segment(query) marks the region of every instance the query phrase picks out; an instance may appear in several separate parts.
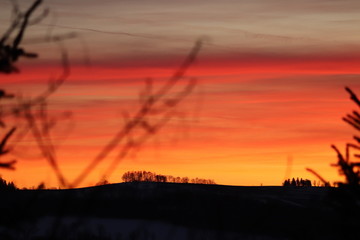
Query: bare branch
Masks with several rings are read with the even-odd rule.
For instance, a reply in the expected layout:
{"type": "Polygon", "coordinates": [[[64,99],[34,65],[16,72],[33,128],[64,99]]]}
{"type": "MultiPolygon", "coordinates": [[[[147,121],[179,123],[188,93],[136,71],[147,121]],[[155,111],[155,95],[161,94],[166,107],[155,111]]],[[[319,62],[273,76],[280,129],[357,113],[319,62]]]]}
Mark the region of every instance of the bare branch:
{"type": "Polygon", "coordinates": [[[9,131],[4,137],[0,143],[0,155],[3,155],[8,153],[10,151],[7,149],[5,149],[5,146],[7,142],[13,133],[14,133],[16,129],[14,126],[13,128],[9,130],[9,131]]]}
{"type": "Polygon", "coordinates": [[[21,25],[20,30],[15,39],[13,43],[13,49],[18,49],[18,47],[22,39],[29,21],[29,19],[31,15],[34,11],[42,2],[42,0],[36,0],[32,5],[25,13],[23,19],[23,21],[21,25]]]}
{"type": "MultiPolygon", "coordinates": [[[[16,128],[14,126],[13,128],[9,130],[0,143],[0,156],[5,155],[10,151],[9,149],[5,149],[5,146],[7,142],[14,132],[15,132],[16,128]]],[[[0,163],[0,168],[4,168],[12,170],[16,169],[15,168],[14,166],[16,162],[15,160],[11,160],[13,161],[1,162],[0,163]]]]}
{"type": "Polygon", "coordinates": [[[202,46],[202,40],[197,41],[187,57],[172,77],[170,77],[163,87],[153,94],[152,94],[152,80],[148,79],[146,83],[145,93],[150,95],[142,97],[143,102],[140,108],[133,118],[128,121],[124,126],[110,141],[80,174],[72,183],[71,188],[79,185],[92,170],[101,162],[125,139],[136,129],[140,127],[146,129],[144,136],[136,141],[128,141],[121,149],[117,158],[112,163],[104,175],[108,175],[115,167],[134,147],[138,147],[148,138],[161,128],[171,118],[171,114],[166,114],[155,124],[151,125],[146,121],[146,117],[154,111],[157,111],[156,106],[159,102],[165,103],[170,100],[172,101],[164,105],[161,110],[167,111],[177,105],[193,88],[195,83],[195,79],[192,79],[185,89],[173,99],[169,98],[168,96],[179,80],[183,78],[187,70],[194,62],[202,46]]]}
{"type": "Polygon", "coordinates": [[[348,87],[345,87],[345,89],[350,95],[350,99],[354,101],[358,106],[360,106],[360,102],[358,98],[354,92],[348,87]]]}
{"type": "Polygon", "coordinates": [[[15,170],[15,166],[14,165],[16,164],[16,160],[11,160],[13,161],[4,162],[0,162],[0,168],[4,168],[10,170],[15,170]]]}
{"type": "Polygon", "coordinates": [[[51,140],[46,138],[47,135],[40,129],[32,111],[30,107],[25,107],[26,111],[25,112],[25,116],[30,128],[32,133],[35,138],[39,148],[41,151],[46,160],[47,160],[54,171],[59,181],[62,186],[66,186],[68,185],[58,165],[54,148],[51,143],[50,141],[51,140]]]}
{"type": "Polygon", "coordinates": [[[17,4],[13,1],[13,12],[12,10],[14,16],[10,25],[3,35],[0,40],[0,72],[9,74],[15,72],[19,72],[18,68],[14,64],[18,59],[20,57],[24,57],[33,58],[37,57],[37,53],[27,53],[24,49],[20,48],[20,44],[23,39],[26,30],[29,25],[38,23],[40,21],[48,14],[48,10],[45,9],[41,15],[31,21],[30,17],[36,9],[42,2],[42,0],[35,0],[25,13],[21,13],[17,4]],[[19,27],[19,30],[16,35],[12,43],[7,42],[11,36],[19,27]]]}
{"type": "Polygon", "coordinates": [[[306,168],[306,170],[310,172],[316,176],[325,186],[330,186],[329,182],[327,181],[315,171],[309,168],[306,168]]]}

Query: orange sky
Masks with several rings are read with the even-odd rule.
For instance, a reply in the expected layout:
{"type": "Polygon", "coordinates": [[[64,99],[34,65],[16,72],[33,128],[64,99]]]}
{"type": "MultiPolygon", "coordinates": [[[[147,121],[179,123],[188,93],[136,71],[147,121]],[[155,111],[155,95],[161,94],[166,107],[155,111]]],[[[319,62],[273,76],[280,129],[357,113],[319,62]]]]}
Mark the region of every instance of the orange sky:
{"type": "MultiPolygon", "coordinates": [[[[49,79],[59,73],[60,54],[56,45],[45,42],[34,43],[44,37],[51,25],[52,34],[64,34],[75,32],[77,37],[63,42],[70,56],[71,74],[65,83],[49,100],[50,114],[59,118],[59,123],[52,132],[60,167],[68,180],[72,181],[124,123],[123,113],[134,114],[139,106],[139,92],[144,89],[144,78],[153,77],[155,88],[160,88],[166,78],[171,75],[199,37],[206,39],[197,61],[187,72],[187,76],[197,77],[198,82],[192,94],[176,108],[176,116],[158,133],[133,154],[122,160],[108,180],[112,182],[119,182],[123,172],[130,170],[145,170],[177,176],[211,178],[220,184],[243,185],[278,185],[287,177],[299,177],[316,179],[304,169],[309,166],[329,180],[339,179],[336,169],[328,166],[336,161],[336,155],[329,146],[334,143],[342,149],[355,131],[341,121],[341,117],[355,108],[343,87],[350,86],[355,92],[359,92],[360,36],[356,29],[360,16],[357,11],[358,1],[348,1],[339,5],[333,1],[305,1],[290,3],[286,1],[236,1],[226,0],[220,4],[216,1],[197,1],[184,4],[156,0],[153,4],[109,1],[99,7],[98,1],[87,1],[86,12],[81,7],[81,2],[57,1],[45,3],[54,13],[42,23],[30,29],[23,46],[41,54],[38,60],[23,60],[18,65],[22,71],[15,75],[0,75],[1,88],[29,97],[38,94],[45,88],[49,79]],[[64,111],[72,114],[63,115],[64,111]]],[[[34,139],[26,138],[15,147],[14,156],[18,160],[17,170],[12,172],[2,170],[1,175],[21,186],[33,186],[43,181],[49,186],[58,186],[57,179],[48,164],[34,146],[34,139]]],[[[112,153],[88,176],[80,186],[95,184],[117,153],[112,153]]],[[[10,5],[0,2],[1,26],[8,22],[6,9],[10,5]]]]}

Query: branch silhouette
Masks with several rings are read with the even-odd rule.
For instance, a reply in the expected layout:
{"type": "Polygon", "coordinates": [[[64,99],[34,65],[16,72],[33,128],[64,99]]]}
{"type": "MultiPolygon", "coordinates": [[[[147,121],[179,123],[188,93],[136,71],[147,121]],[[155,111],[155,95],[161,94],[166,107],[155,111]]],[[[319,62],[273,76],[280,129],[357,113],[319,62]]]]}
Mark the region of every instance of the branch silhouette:
{"type": "MultiPolygon", "coordinates": [[[[338,162],[330,165],[338,168],[340,175],[345,175],[345,181],[338,184],[342,185],[346,185],[354,187],[360,187],[360,162],[351,161],[351,156],[350,152],[352,149],[356,150],[360,150],[360,137],[355,135],[352,137],[356,140],[357,144],[351,143],[346,143],[345,148],[345,154],[341,153],[341,152],[335,145],[331,145],[331,146],[337,154],[338,162]]],[[[341,119],[355,129],[355,130],[360,131],[360,115],[356,110],[351,113],[347,115],[341,119]]],[[[349,94],[352,101],[360,108],[360,101],[356,94],[348,87],[345,87],[345,89],[349,94]]],[[[319,178],[321,181],[326,182],[323,178],[312,169],[306,169],[319,178]]],[[[354,154],[355,159],[360,157],[360,154],[354,154]]]]}
{"type": "Polygon", "coordinates": [[[23,48],[19,48],[23,38],[26,30],[29,25],[35,24],[39,22],[45,18],[48,13],[48,9],[45,9],[42,14],[31,20],[31,16],[34,12],[41,4],[43,0],[36,0],[23,14],[16,3],[17,2],[12,1],[13,7],[13,13],[14,17],[10,25],[3,35],[0,40],[0,72],[8,74],[16,72],[19,72],[19,69],[14,65],[20,57],[35,58],[39,55],[35,53],[26,52],[23,48]],[[9,41],[12,34],[16,34],[13,41],[9,41]],[[17,33],[13,33],[18,29],[17,33]]]}
{"type": "Polygon", "coordinates": [[[130,120],[128,120],[124,127],[116,133],[114,137],[109,142],[71,184],[70,187],[76,187],[83,181],[88,174],[94,170],[96,166],[106,158],[120,143],[128,138],[136,128],[145,130],[145,133],[136,140],[127,141],[120,149],[118,156],[114,159],[105,172],[103,176],[104,179],[110,175],[121,160],[132,150],[138,147],[165,125],[171,118],[171,110],[182,101],[185,97],[191,93],[196,83],[195,78],[190,78],[187,83],[186,87],[174,97],[169,97],[170,93],[179,81],[185,77],[185,73],[194,62],[202,46],[202,40],[198,40],[184,61],[173,75],[166,81],[165,85],[156,92],[152,93],[152,80],[147,78],[145,91],[141,97],[142,101],[140,108],[130,120]],[[149,115],[154,113],[163,114],[160,119],[155,123],[151,124],[147,119],[149,115]]]}
{"type": "Polygon", "coordinates": [[[64,175],[60,169],[56,155],[56,150],[52,142],[52,138],[50,132],[51,129],[54,125],[53,120],[50,120],[47,113],[47,101],[50,96],[57,91],[67,78],[70,74],[70,68],[68,62],[68,57],[67,53],[63,47],[62,50],[62,72],[59,77],[48,83],[48,88],[44,92],[33,99],[27,100],[20,100],[19,107],[15,110],[22,111],[28,127],[30,131],[36,140],[39,149],[44,157],[48,162],[51,167],[55,173],[58,179],[61,186],[66,187],[69,185],[64,175]],[[37,109],[38,114],[34,113],[37,109]]]}
{"type": "MultiPolygon", "coordinates": [[[[9,130],[5,136],[3,138],[0,143],[0,157],[9,153],[10,151],[10,149],[6,149],[5,147],[7,143],[7,142],[11,136],[12,136],[16,129],[14,126],[13,128],[9,130]]],[[[15,168],[14,166],[16,162],[16,160],[11,160],[13,161],[0,162],[0,168],[4,168],[14,170],[15,168]]]]}
{"type": "MultiPolygon", "coordinates": [[[[7,117],[12,116],[24,119],[27,125],[27,130],[18,136],[18,141],[28,133],[32,134],[36,142],[41,153],[48,162],[55,173],[62,187],[67,185],[66,180],[57,163],[55,147],[53,145],[50,133],[51,128],[55,125],[54,120],[49,118],[47,114],[48,98],[57,91],[66,80],[70,74],[70,70],[68,54],[62,42],[63,39],[59,37],[51,37],[51,42],[57,43],[61,54],[61,65],[62,73],[57,77],[50,80],[46,89],[41,93],[35,97],[27,99],[7,93],[5,90],[0,90],[0,99],[11,98],[16,98],[17,102],[16,105],[4,110],[1,108],[0,123],[2,127],[6,126],[3,119],[7,117]]],[[[20,12],[18,5],[13,1],[13,13],[14,17],[10,26],[3,36],[0,41],[0,72],[7,73],[12,73],[18,70],[13,64],[22,56],[29,57],[34,57],[38,54],[29,54],[19,47],[22,41],[26,29],[29,25],[36,24],[46,17],[49,11],[46,8],[37,18],[29,19],[35,10],[41,5],[42,0],[36,0],[25,13],[20,12]],[[9,42],[10,37],[19,28],[15,38],[12,42],[9,42]]],[[[14,161],[3,163],[3,167],[11,167],[13,170],[14,161]]]]}
{"type": "MultiPolygon", "coordinates": [[[[55,120],[48,115],[48,103],[49,99],[63,84],[70,74],[70,70],[68,54],[63,44],[64,39],[75,37],[74,33],[69,35],[48,36],[48,41],[57,43],[61,51],[62,71],[58,77],[50,80],[45,90],[37,96],[27,99],[20,96],[9,95],[4,90],[0,91],[0,98],[16,98],[17,104],[5,110],[1,109],[0,120],[1,126],[5,125],[3,119],[10,116],[24,119],[26,124],[27,129],[19,134],[18,140],[30,133],[36,141],[37,147],[49,164],[54,172],[61,186],[72,188],[78,186],[86,177],[90,173],[108,156],[110,152],[118,151],[117,157],[112,161],[103,173],[104,178],[109,176],[122,159],[128,155],[130,151],[136,151],[147,139],[156,134],[162,128],[174,117],[174,108],[185,99],[193,90],[196,85],[196,78],[187,78],[185,74],[196,59],[203,43],[203,40],[198,40],[185,59],[179,67],[160,89],[154,92],[152,79],[147,79],[144,91],[140,93],[140,106],[133,116],[129,116],[124,125],[110,140],[95,157],[73,181],[68,181],[60,168],[57,157],[56,150],[51,135],[51,131],[55,124],[55,120]],[[138,135],[134,139],[134,132],[142,129],[142,134],[138,135]],[[154,121],[150,121],[150,116],[157,115],[158,119],[154,121]],[[184,86],[180,85],[180,81],[184,82],[184,86]],[[182,87],[182,91],[178,89],[182,87]]],[[[22,14],[17,4],[13,1],[13,18],[10,26],[3,36],[0,41],[0,72],[7,73],[17,72],[19,70],[13,65],[21,57],[35,57],[38,55],[27,53],[20,47],[26,29],[29,25],[39,23],[48,13],[48,9],[45,9],[42,14],[34,18],[30,18],[34,12],[41,4],[43,0],[37,0],[22,14]],[[14,41],[9,41],[11,35],[16,34],[14,41]]],[[[13,162],[4,162],[2,166],[9,167],[13,166],[13,162]]]]}

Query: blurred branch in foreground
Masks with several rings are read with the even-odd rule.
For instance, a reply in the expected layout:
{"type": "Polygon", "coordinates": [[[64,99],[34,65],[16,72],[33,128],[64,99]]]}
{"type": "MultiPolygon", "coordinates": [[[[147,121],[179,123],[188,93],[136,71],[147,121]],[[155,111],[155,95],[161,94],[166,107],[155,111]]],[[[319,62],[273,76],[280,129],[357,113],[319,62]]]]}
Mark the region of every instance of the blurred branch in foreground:
{"type": "MultiPolygon", "coordinates": [[[[185,60],[175,72],[160,89],[154,91],[152,79],[147,79],[145,91],[140,94],[141,105],[134,115],[124,113],[127,117],[125,125],[119,130],[97,155],[73,181],[68,181],[60,168],[51,132],[55,125],[56,119],[48,115],[48,100],[63,84],[70,74],[70,69],[67,51],[63,45],[61,36],[48,36],[48,41],[57,43],[60,48],[62,58],[62,73],[57,77],[50,80],[47,88],[43,93],[31,98],[25,98],[21,96],[8,95],[5,91],[0,93],[3,98],[11,97],[17,100],[16,104],[5,109],[0,105],[0,126],[5,127],[4,119],[8,117],[25,120],[25,129],[19,133],[16,141],[20,141],[25,135],[30,134],[35,140],[38,148],[53,170],[61,186],[72,188],[78,186],[112,151],[117,151],[117,156],[109,165],[103,174],[103,179],[109,177],[119,163],[123,159],[131,152],[136,152],[144,142],[159,131],[163,127],[175,116],[174,110],[193,90],[196,85],[196,78],[186,78],[185,73],[195,61],[202,46],[203,40],[197,41],[185,60]]],[[[20,11],[18,5],[13,0],[13,17],[12,22],[0,41],[0,72],[9,74],[20,71],[14,65],[20,57],[37,57],[37,54],[25,52],[20,46],[26,29],[29,25],[38,23],[49,14],[47,9],[37,17],[31,19],[31,16],[43,1],[36,0],[24,13],[20,11]],[[10,38],[15,34],[14,41],[10,38]]],[[[14,162],[3,162],[3,166],[12,170],[14,162]]],[[[63,35],[71,38],[76,35],[63,35]]]]}
{"type": "Polygon", "coordinates": [[[56,120],[48,114],[49,97],[57,91],[68,77],[70,73],[70,69],[68,57],[66,50],[59,42],[62,54],[62,73],[56,78],[51,80],[48,85],[47,89],[35,97],[28,99],[17,96],[17,104],[6,111],[1,111],[0,120],[3,122],[4,117],[14,116],[25,120],[26,128],[23,135],[30,133],[36,141],[37,146],[43,156],[47,161],[55,173],[60,185],[63,187],[72,188],[77,187],[96,167],[102,161],[108,156],[110,152],[117,150],[117,156],[108,166],[103,175],[102,179],[109,177],[121,160],[125,158],[131,151],[136,151],[147,140],[154,135],[171,120],[174,115],[175,107],[185,99],[193,90],[196,85],[196,78],[186,78],[185,73],[194,62],[202,46],[202,41],[200,40],[195,43],[193,48],[185,60],[174,74],[165,83],[161,88],[156,91],[153,90],[153,81],[150,79],[146,79],[146,86],[144,91],[140,95],[140,100],[141,104],[139,108],[132,117],[127,113],[126,123],[77,177],[73,182],[68,181],[60,168],[56,152],[56,148],[53,143],[51,131],[55,125],[56,120]],[[151,119],[156,116],[156,120],[151,119]],[[140,135],[137,130],[141,130],[140,135]]]}
{"type": "Polygon", "coordinates": [[[10,1],[13,5],[13,11],[12,9],[13,16],[10,25],[3,35],[0,40],[0,73],[4,73],[8,74],[16,72],[19,72],[19,69],[14,65],[20,57],[32,58],[36,58],[38,56],[36,53],[26,52],[20,45],[22,41],[26,30],[29,25],[32,25],[37,23],[44,19],[48,14],[48,9],[44,9],[44,10],[40,15],[36,17],[31,19],[31,16],[36,9],[42,4],[42,0],[37,0],[24,12],[20,11],[16,1],[10,1]],[[13,39],[10,38],[13,36],[13,39]]]}
{"type": "MultiPolygon", "coordinates": [[[[6,149],[5,146],[7,142],[13,133],[14,133],[16,129],[14,126],[13,128],[9,130],[5,136],[3,138],[0,143],[0,157],[9,153],[10,149],[6,149]]],[[[13,170],[15,169],[14,164],[15,166],[16,160],[12,160],[10,161],[5,161],[7,162],[0,161],[0,168],[3,168],[13,170]]]]}
{"type": "MultiPolygon", "coordinates": [[[[0,100],[5,99],[15,99],[16,103],[12,104],[0,104],[0,127],[6,128],[5,119],[12,116],[16,119],[22,119],[24,125],[22,131],[19,131],[15,140],[14,146],[22,140],[27,134],[31,134],[35,140],[41,154],[48,162],[54,171],[62,187],[67,185],[65,178],[58,165],[55,148],[52,142],[51,131],[56,124],[56,118],[48,116],[48,98],[52,95],[61,87],[70,74],[68,54],[60,36],[53,36],[49,35],[46,41],[53,42],[57,44],[61,52],[62,70],[61,74],[57,77],[50,79],[47,88],[43,92],[32,98],[25,98],[19,95],[9,94],[4,90],[0,89],[0,100]]],[[[14,65],[20,57],[37,57],[37,54],[25,52],[20,46],[24,36],[25,31],[28,26],[39,23],[48,15],[49,9],[44,9],[42,13],[32,19],[31,17],[35,10],[42,4],[42,0],[37,0],[24,12],[20,11],[16,1],[11,1],[13,7],[11,24],[0,39],[0,72],[10,74],[20,71],[14,65]]],[[[15,160],[1,163],[0,167],[14,169],[15,160]]],[[[2,149],[7,141],[14,131],[15,127],[4,137],[2,149]]],[[[1,154],[5,154],[10,151],[7,150],[1,154]]]]}
{"type": "MultiPolygon", "coordinates": [[[[335,151],[337,153],[338,161],[336,164],[331,165],[339,169],[339,174],[345,176],[345,181],[338,183],[341,186],[347,186],[359,188],[360,184],[360,161],[351,161],[351,156],[356,157],[354,158],[359,158],[360,156],[359,154],[355,154],[351,155],[350,153],[351,149],[356,150],[360,150],[360,137],[356,135],[352,136],[356,141],[356,143],[346,143],[345,150],[345,154],[341,153],[341,151],[334,145],[330,145],[335,151]]],[[[351,113],[347,115],[341,119],[347,123],[358,131],[360,131],[360,115],[358,111],[355,110],[351,113]]],[[[345,86],[345,90],[350,94],[350,99],[360,108],[360,102],[356,94],[349,88],[345,86]]],[[[321,181],[326,182],[323,178],[312,169],[306,169],[317,176],[321,181]]]]}
{"type": "Polygon", "coordinates": [[[31,134],[37,145],[37,147],[40,151],[42,156],[46,159],[58,178],[60,185],[64,187],[68,186],[63,173],[60,170],[56,156],[56,151],[52,141],[51,131],[56,125],[57,118],[48,115],[48,111],[49,99],[62,85],[68,77],[70,73],[70,68],[68,62],[68,56],[66,50],[60,45],[62,53],[62,71],[58,77],[50,80],[47,87],[43,92],[32,98],[26,98],[19,96],[14,96],[16,103],[4,109],[1,108],[0,122],[1,122],[5,125],[5,119],[9,117],[14,117],[14,118],[22,121],[23,125],[22,131],[18,135],[16,141],[18,144],[27,134],[31,134]]]}
{"type": "Polygon", "coordinates": [[[153,89],[152,79],[146,79],[146,87],[144,93],[140,96],[141,104],[140,108],[133,116],[129,118],[125,124],[99,153],[71,184],[69,187],[76,187],[83,181],[88,174],[94,170],[97,165],[101,162],[113,151],[118,151],[117,157],[113,160],[105,171],[102,178],[105,179],[109,177],[115,169],[119,162],[127,156],[130,151],[135,151],[148,139],[159,131],[172,118],[173,114],[172,110],[188,96],[193,90],[196,84],[196,78],[189,78],[185,79],[186,83],[182,90],[174,94],[175,89],[181,80],[185,78],[185,73],[194,62],[203,44],[202,40],[198,40],[187,57],[175,73],[166,82],[159,90],[155,91],[153,89]],[[143,130],[143,133],[134,138],[131,137],[136,130],[143,130]],[[151,122],[149,117],[154,115],[158,116],[158,120],[151,122]],[[123,146],[119,144],[123,142],[123,146]]]}

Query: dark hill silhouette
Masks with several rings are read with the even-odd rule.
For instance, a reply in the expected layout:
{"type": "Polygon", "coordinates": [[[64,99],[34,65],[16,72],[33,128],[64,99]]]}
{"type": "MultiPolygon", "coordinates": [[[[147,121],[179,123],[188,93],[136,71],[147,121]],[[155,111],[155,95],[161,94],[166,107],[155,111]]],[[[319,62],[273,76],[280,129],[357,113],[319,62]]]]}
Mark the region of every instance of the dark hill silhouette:
{"type": "Polygon", "coordinates": [[[36,219],[43,216],[57,216],[61,219],[66,216],[77,216],[85,219],[89,217],[121,219],[142,219],[165,222],[192,228],[210,229],[222,232],[236,232],[250,234],[260,234],[276,238],[305,239],[347,239],[342,234],[360,234],[354,230],[359,223],[350,217],[344,218],[345,213],[333,208],[327,195],[335,189],[319,187],[306,188],[286,187],[246,187],[214,185],[165,183],[143,182],[112,184],[79,189],[61,190],[21,190],[3,193],[0,199],[1,212],[3,213],[0,217],[1,225],[9,224],[9,215],[13,221],[36,219]]]}

